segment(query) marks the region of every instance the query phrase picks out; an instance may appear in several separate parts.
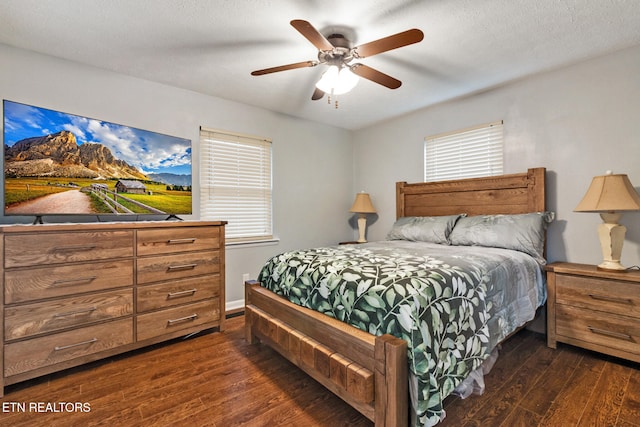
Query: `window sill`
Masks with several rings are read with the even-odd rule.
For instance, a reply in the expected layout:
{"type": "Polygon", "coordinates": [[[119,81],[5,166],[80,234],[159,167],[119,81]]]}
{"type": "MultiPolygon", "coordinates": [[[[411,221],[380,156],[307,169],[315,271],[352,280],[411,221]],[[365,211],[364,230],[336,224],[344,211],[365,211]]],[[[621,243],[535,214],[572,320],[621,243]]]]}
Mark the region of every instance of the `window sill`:
{"type": "Polygon", "coordinates": [[[226,242],[224,246],[228,249],[241,249],[255,247],[268,246],[275,245],[279,244],[280,240],[276,238],[272,238],[274,239],[264,240],[245,241],[239,242],[226,242]]]}

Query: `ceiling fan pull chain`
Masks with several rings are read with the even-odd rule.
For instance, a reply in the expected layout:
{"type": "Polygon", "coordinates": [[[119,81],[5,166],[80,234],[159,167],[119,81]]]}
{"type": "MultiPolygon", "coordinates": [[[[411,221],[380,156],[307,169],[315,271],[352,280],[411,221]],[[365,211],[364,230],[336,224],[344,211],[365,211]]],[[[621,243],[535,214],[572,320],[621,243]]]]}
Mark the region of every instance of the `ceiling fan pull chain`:
{"type": "MultiPolygon", "coordinates": [[[[335,98],[334,103],[335,109],[337,109],[339,108],[338,99],[336,95],[335,98]]],[[[332,102],[332,96],[329,94],[327,98],[327,103],[330,105],[332,102]]]]}

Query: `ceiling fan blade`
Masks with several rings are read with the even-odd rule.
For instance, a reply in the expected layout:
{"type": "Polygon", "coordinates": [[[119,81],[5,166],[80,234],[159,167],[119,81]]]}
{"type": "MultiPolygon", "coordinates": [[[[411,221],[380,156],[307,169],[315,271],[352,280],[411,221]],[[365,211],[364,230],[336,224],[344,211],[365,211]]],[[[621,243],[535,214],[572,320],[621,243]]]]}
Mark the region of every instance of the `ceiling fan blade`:
{"type": "Polygon", "coordinates": [[[315,89],[312,95],[311,100],[318,100],[324,97],[325,92],[320,89],[316,88],[315,89]]]}
{"type": "Polygon", "coordinates": [[[312,43],[317,49],[324,51],[329,50],[333,50],[334,46],[317,30],[308,22],[304,20],[292,20],[290,23],[293,27],[312,43]]]}
{"type": "Polygon", "coordinates": [[[395,89],[401,86],[402,82],[390,76],[370,67],[363,64],[356,63],[349,67],[353,73],[361,77],[369,80],[391,89],[395,89]]]}
{"type": "Polygon", "coordinates": [[[268,74],[283,71],[300,68],[311,67],[318,65],[318,61],[306,61],[285,65],[258,70],[251,72],[251,75],[256,76],[268,74]]]}
{"type": "Polygon", "coordinates": [[[352,50],[355,58],[362,58],[369,57],[384,52],[419,42],[423,40],[424,36],[423,32],[418,29],[412,29],[399,33],[354,47],[352,50]]]}

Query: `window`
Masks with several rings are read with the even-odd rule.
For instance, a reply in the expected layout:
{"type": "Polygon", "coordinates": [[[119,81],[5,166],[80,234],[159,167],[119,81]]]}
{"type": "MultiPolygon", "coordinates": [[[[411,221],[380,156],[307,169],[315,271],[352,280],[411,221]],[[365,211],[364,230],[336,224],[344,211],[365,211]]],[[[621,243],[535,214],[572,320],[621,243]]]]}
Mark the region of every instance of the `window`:
{"type": "Polygon", "coordinates": [[[272,239],[272,195],[271,158],[271,141],[267,139],[221,131],[201,128],[200,134],[201,158],[200,170],[201,214],[202,219],[229,221],[226,227],[226,238],[229,243],[272,239]]]}
{"type": "Polygon", "coordinates": [[[496,175],[503,174],[503,123],[500,121],[471,128],[425,138],[424,147],[424,181],[433,181],[496,175]]]}

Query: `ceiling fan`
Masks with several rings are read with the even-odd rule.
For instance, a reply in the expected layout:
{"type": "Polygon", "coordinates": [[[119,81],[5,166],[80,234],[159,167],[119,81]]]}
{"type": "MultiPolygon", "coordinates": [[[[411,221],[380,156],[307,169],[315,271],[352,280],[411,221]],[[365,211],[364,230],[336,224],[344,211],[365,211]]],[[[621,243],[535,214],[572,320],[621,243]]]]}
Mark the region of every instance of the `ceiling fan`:
{"type": "Polygon", "coordinates": [[[402,82],[388,75],[366,65],[353,61],[423,41],[424,33],[418,29],[412,29],[354,47],[350,47],[350,41],[342,34],[337,33],[331,34],[326,37],[305,20],[293,20],[289,23],[318,49],[318,59],[300,62],[253,71],[251,75],[258,76],[283,71],[301,68],[314,67],[320,64],[328,65],[329,69],[318,83],[311,98],[313,100],[321,99],[325,93],[336,95],[340,93],[344,93],[354,86],[357,81],[357,77],[351,78],[349,87],[338,87],[336,82],[339,76],[353,74],[391,89],[395,89],[401,86],[402,82]],[[330,82],[322,81],[326,79],[337,79],[330,82]]]}

